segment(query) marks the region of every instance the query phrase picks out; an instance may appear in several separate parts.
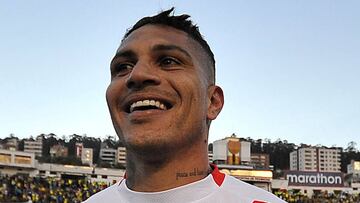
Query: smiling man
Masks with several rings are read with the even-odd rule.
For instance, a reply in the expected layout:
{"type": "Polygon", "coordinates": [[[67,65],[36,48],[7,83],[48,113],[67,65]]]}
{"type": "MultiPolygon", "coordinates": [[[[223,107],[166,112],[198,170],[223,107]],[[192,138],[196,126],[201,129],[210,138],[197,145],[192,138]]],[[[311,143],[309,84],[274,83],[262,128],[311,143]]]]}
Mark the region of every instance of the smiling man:
{"type": "Polygon", "coordinates": [[[171,16],[173,8],[151,17],[146,17],[138,21],[125,35],[111,63],[111,82],[107,90],[106,97],[114,127],[120,139],[125,145],[127,150],[126,165],[126,177],[119,182],[89,198],[86,202],[220,202],[224,201],[252,203],[259,202],[284,202],[271,194],[263,190],[247,184],[220,172],[215,165],[209,165],[208,156],[208,134],[211,121],[215,119],[222,109],[224,101],[222,89],[215,85],[215,62],[213,53],[207,43],[202,37],[197,27],[189,19],[189,15],[171,16]]]}

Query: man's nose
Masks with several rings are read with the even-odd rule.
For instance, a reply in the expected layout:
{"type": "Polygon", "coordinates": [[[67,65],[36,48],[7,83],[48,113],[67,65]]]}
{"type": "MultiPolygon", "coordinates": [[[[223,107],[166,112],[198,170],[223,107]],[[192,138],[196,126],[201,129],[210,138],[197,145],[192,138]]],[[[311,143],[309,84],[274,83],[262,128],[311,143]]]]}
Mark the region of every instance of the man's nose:
{"type": "Polygon", "coordinates": [[[128,78],[127,79],[126,84],[129,89],[141,89],[145,87],[146,86],[152,85],[156,85],[160,84],[160,79],[157,73],[157,71],[156,67],[152,67],[150,64],[138,62],[133,68],[128,78]]]}

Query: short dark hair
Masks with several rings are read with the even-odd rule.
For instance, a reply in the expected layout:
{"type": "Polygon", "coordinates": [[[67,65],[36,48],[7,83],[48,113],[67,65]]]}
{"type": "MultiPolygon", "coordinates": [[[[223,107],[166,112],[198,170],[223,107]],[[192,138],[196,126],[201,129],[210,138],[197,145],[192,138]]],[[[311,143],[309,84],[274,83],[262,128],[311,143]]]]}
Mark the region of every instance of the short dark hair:
{"type": "Polygon", "coordinates": [[[141,19],[131,28],[127,30],[122,40],[123,41],[134,31],[143,26],[150,24],[155,24],[168,26],[182,31],[186,33],[193,39],[199,43],[202,48],[203,48],[210,59],[210,72],[209,76],[211,82],[215,84],[215,60],[214,55],[209,46],[206,40],[204,39],[199,30],[199,27],[190,20],[188,19],[190,16],[186,14],[181,15],[177,16],[173,15],[169,15],[174,12],[174,7],[170,8],[170,9],[163,11],[156,15],[152,16],[145,17],[141,19]]]}

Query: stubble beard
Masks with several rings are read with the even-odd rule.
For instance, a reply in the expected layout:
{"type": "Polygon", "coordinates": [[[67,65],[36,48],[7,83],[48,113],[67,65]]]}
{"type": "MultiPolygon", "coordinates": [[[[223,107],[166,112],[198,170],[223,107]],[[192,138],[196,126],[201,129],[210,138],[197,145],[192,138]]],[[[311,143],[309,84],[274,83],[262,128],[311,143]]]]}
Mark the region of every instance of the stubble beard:
{"type": "Polygon", "coordinates": [[[161,164],[161,163],[165,162],[173,157],[178,155],[183,151],[185,151],[196,143],[201,142],[208,138],[205,136],[207,126],[198,126],[203,124],[196,124],[195,122],[191,129],[186,132],[182,132],[183,128],[180,126],[175,126],[173,130],[169,130],[169,132],[159,132],[151,134],[133,135],[126,135],[127,140],[124,135],[118,133],[119,138],[124,144],[129,154],[130,155],[135,156],[145,162],[161,164]]]}

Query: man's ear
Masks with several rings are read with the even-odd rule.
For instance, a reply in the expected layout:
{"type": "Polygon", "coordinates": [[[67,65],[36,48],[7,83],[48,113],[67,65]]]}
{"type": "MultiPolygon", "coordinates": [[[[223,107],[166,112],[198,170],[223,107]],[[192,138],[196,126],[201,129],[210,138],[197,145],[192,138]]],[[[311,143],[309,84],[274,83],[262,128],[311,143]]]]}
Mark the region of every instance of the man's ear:
{"type": "Polygon", "coordinates": [[[214,85],[208,88],[208,94],[209,102],[207,112],[207,119],[211,121],[212,120],[216,119],[216,118],[222,109],[222,108],[224,104],[224,97],[222,89],[218,86],[214,85]]]}

